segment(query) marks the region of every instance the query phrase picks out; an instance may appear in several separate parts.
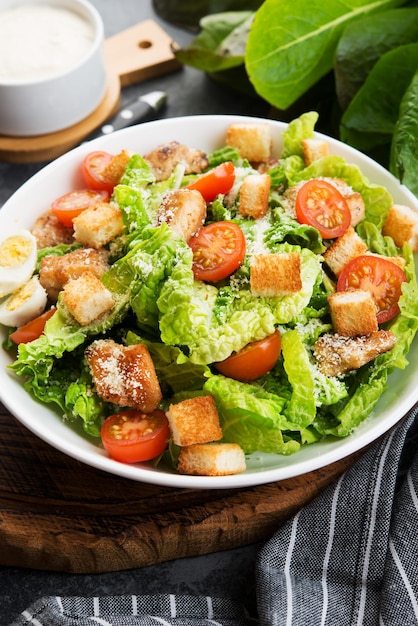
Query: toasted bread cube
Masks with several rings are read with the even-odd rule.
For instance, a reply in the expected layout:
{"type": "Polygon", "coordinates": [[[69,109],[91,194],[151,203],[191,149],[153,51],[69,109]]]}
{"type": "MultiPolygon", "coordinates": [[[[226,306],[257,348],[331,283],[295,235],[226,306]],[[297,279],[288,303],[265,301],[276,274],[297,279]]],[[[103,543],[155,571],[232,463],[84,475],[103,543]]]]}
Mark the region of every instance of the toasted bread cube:
{"type": "Polygon", "coordinates": [[[271,128],[267,123],[261,122],[259,123],[235,123],[229,126],[226,132],[226,145],[236,148],[239,152],[242,158],[254,163],[265,162],[270,158],[272,149],[272,139],[271,128]]]}
{"type": "Polygon", "coordinates": [[[157,181],[166,180],[173,172],[176,166],[180,163],[184,165],[186,174],[196,173],[200,173],[208,167],[209,163],[208,159],[205,153],[197,149],[188,147],[176,141],[172,141],[159,147],[145,155],[145,159],[151,167],[157,181]]]}
{"type": "Polygon", "coordinates": [[[378,331],[377,312],[376,305],[370,292],[361,290],[347,290],[349,291],[334,292],[328,296],[328,303],[333,327],[336,333],[343,336],[352,336],[366,335],[378,331]]]}
{"type": "Polygon", "coordinates": [[[240,189],[239,210],[241,215],[252,217],[256,219],[262,218],[267,213],[271,183],[271,177],[267,174],[263,174],[259,175],[255,174],[251,174],[244,179],[240,189]]]}
{"type": "Polygon", "coordinates": [[[223,476],[236,474],[245,471],[246,467],[245,454],[239,445],[234,443],[208,443],[204,444],[196,444],[182,448],[179,455],[177,470],[183,474],[207,476],[223,476]]]}
{"type": "Polygon", "coordinates": [[[122,150],[121,152],[113,156],[113,157],[105,167],[100,172],[103,178],[109,181],[115,185],[119,183],[122,176],[128,163],[130,158],[130,154],[126,150],[122,150]]]}
{"type": "Polygon", "coordinates": [[[301,269],[301,263],[300,254],[295,252],[288,253],[266,254],[257,254],[253,256],[253,260],[250,269],[250,284],[252,293],[256,296],[267,297],[285,296],[299,292],[302,288],[301,269]]]}
{"type": "Polygon", "coordinates": [[[366,253],[368,249],[366,244],[359,236],[351,226],[343,235],[335,240],[328,248],[323,255],[324,261],[336,276],[337,278],[347,263],[353,259],[366,253]]]}
{"type": "Polygon", "coordinates": [[[176,190],[167,192],[164,197],[159,209],[157,217],[159,223],[166,222],[172,230],[188,242],[191,238],[201,227],[206,219],[207,209],[206,203],[200,191],[184,188],[176,190]]]}
{"type": "Polygon", "coordinates": [[[219,415],[214,400],[212,396],[198,396],[175,404],[171,404],[166,414],[168,419],[174,443],[180,446],[187,446],[198,443],[205,443],[218,440],[222,438],[222,432],[219,420],[219,415]]]}
{"type": "Polygon", "coordinates": [[[97,249],[103,247],[118,235],[122,233],[124,229],[124,224],[121,210],[116,206],[107,202],[100,202],[88,208],[80,213],[77,217],[73,219],[74,233],[74,237],[77,242],[89,247],[97,249]]]}
{"type": "Polygon", "coordinates": [[[302,148],[304,159],[306,166],[323,157],[328,156],[330,152],[328,143],[323,140],[315,138],[308,138],[302,140],[302,148]]]}
{"type": "Polygon", "coordinates": [[[88,271],[83,273],[80,277],[69,281],[64,286],[62,294],[64,304],[68,310],[81,326],[86,326],[113,308],[114,302],[112,294],[92,272],[88,271]]]}
{"type": "Polygon", "coordinates": [[[130,407],[148,413],[156,409],[162,398],[161,390],[152,358],[147,347],[143,344],[137,344],[126,346],[118,344],[112,340],[100,339],[95,341],[86,349],[85,354],[98,393],[103,399],[123,407],[130,407]]]}
{"type": "Polygon", "coordinates": [[[77,278],[82,275],[85,271],[89,271],[99,278],[101,277],[108,268],[107,253],[103,250],[97,250],[90,248],[81,248],[61,256],[51,255],[46,256],[41,260],[39,276],[41,284],[47,292],[49,298],[52,302],[56,302],[58,295],[68,280],[77,278]]]}
{"type": "Polygon", "coordinates": [[[382,229],[383,235],[392,237],[396,245],[401,248],[405,242],[410,245],[413,251],[418,251],[418,212],[409,207],[404,205],[394,204],[390,209],[387,215],[382,229]]]}
{"type": "Polygon", "coordinates": [[[326,334],[320,337],[314,345],[313,352],[320,370],[325,376],[339,376],[360,368],[380,355],[392,349],[396,343],[396,337],[391,331],[379,330],[368,335],[353,337],[346,337],[336,334],[326,334]]]}
{"type": "Polygon", "coordinates": [[[61,244],[69,244],[73,243],[73,228],[66,226],[54,215],[49,211],[42,215],[36,220],[34,225],[31,230],[37,241],[38,249],[55,246],[61,244]]]}

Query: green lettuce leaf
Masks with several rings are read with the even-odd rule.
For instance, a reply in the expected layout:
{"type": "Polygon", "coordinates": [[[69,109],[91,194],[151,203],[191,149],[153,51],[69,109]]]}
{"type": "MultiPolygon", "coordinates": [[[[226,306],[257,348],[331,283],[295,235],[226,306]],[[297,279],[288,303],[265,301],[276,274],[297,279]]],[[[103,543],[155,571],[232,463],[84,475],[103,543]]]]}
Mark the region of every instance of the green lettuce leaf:
{"type": "Polygon", "coordinates": [[[242,289],[234,289],[222,316],[215,314],[215,307],[219,294],[217,287],[194,280],[191,264],[191,256],[182,264],[178,263],[162,287],[160,296],[157,304],[160,311],[160,323],[161,339],[165,344],[187,346],[190,358],[194,363],[207,364],[223,360],[249,343],[263,338],[273,333],[276,324],[288,322],[297,316],[309,303],[317,277],[321,271],[319,258],[308,249],[301,249],[301,274],[303,287],[300,292],[287,296],[271,298],[261,298],[252,296],[245,281],[242,289]]]}
{"type": "Polygon", "coordinates": [[[418,70],[414,75],[400,103],[399,118],[396,122],[391,144],[390,165],[390,171],[406,186],[418,197],[417,163],[418,161],[418,70]]]}
{"type": "Polygon", "coordinates": [[[398,118],[401,101],[417,70],[418,62],[418,43],[413,43],[400,46],[384,54],[373,67],[364,83],[352,100],[341,118],[340,131],[341,140],[369,154],[374,150],[383,146],[390,146],[398,118]]]}
{"type": "Polygon", "coordinates": [[[418,9],[411,7],[394,9],[364,18],[360,21],[356,21],[348,25],[343,32],[337,46],[334,65],[336,91],[341,108],[345,110],[354,96],[361,87],[375,64],[385,53],[399,46],[416,42],[418,38],[418,9]]]}
{"type": "Polygon", "coordinates": [[[271,394],[256,386],[226,378],[222,376],[212,376],[206,381],[204,390],[214,397],[220,417],[223,434],[223,440],[238,443],[247,454],[257,451],[287,455],[296,452],[300,447],[300,443],[284,434],[288,427],[288,421],[282,413],[286,401],[275,394],[271,394]]]}
{"type": "Polygon", "coordinates": [[[404,3],[389,0],[337,2],[323,2],[319,0],[300,0],[294,4],[284,0],[266,0],[256,13],[253,25],[249,33],[246,51],[246,70],[257,93],[278,109],[286,109],[321,78],[331,71],[338,42],[345,27],[356,20],[360,20],[367,15],[397,6],[404,3]]]}
{"type": "Polygon", "coordinates": [[[254,15],[253,11],[237,11],[220,13],[206,16],[200,20],[200,33],[187,48],[176,50],[176,57],[180,62],[189,65],[206,72],[217,72],[243,65],[248,32],[254,15]]]}

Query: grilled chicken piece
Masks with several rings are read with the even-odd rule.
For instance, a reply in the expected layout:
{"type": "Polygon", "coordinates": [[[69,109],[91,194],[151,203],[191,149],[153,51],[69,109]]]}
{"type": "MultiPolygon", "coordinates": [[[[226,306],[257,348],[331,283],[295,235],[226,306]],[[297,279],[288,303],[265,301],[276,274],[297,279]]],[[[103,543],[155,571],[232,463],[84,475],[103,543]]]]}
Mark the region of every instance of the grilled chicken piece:
{"type": "Polygon", "coordinates": [[[48,211],[38,218],[31,230],[37,241],[38,247],[40,249],[48,247],[52,247],[61,244],[70,244],[74,242],[73,233],[73,229],[64,225],[58,218],[48,211]]]}
{"type": "Polygon", "coordinates": [[[318,364],[320,371],[327,376],[339,376],[353,370],[357,369],[376,358],[379,355],[391,350],[396,345],[396,337],[391,331],[379,330],[368,335],[355,337],[346,337],[335,334],[326,334],[320,337],[314,345],[313,352],[318,364]]]}
{"type": "Polygon", "coordinates": [[[172,173],[177,165],[180,163],[184,165],[186,174],[196,173],[200,173],[209,166],[208,160],[206,154],[198,149],[190,148],[176,141],[173,141],[158,147],[144,156],[145,160],[149,163],[158,182],[159,181],[166,180],[172,173]]]}

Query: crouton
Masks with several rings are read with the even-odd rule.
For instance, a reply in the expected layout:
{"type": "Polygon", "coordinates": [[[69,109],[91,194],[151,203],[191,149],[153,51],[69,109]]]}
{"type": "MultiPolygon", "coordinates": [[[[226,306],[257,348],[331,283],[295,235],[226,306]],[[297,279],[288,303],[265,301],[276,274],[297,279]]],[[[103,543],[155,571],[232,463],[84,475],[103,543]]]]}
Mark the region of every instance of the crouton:
{"type": "Polygon", "coordinates": [[[308,166],[315,161],[325,156],[328,156],[330,152],[328,143],[323,140],[315,138],[308,138],[302,140],[302,148],[305,164],[307,166],[308,166]]]}
{"type": "Polygon", "coordinates": [[[251,174],[244,179],[240,189],[239,210],[241,215],[252,217],[258,219],[264,216],[267,212],[271,183],[271,177],[267,174],[251,174]]]}
{"type": "Polygon", "coordinates": [[[126,150],[122,150],[121,152],[113,156],[113,157],[106,166],[102,169],[100,173],[103,178],[109,181],[115,185],[119,184],[121,178],[128,163],[130,158],[130,154],[126,150]]]}
{"type": "Polygon", "coordinates": [[[234,443],[208,443],[204,444],[197,444],[182,448],[179,455],[177,468],[179,472],[183,474],[207,476],[223,476],[236,474],[245,471],[246,467],[245,456],[243,451],[239,445],[234,443]]]}
{"type": "Polygon", "coordinates": [[[157,216],[158,223],[166,222],[174,232],[181,236],[187,243],[203,224],[206,218],[207,210],[206,203],[203,197],[199,191],[185,188],[167,192],[164,196],[163,200],[159,208],[157,216]]]}
{"type": "Polygon", "coordinates": [[[98,339],[88,346],[85,353],[98,394],[105,400],[123,407],[131,407],[147,413],[154,411],[163,397],[152,358],[147,347],[143,344],[137,344],[126,346],[118,344],[112,340],[98,339]]]}
{"type": "Polygon", "coordinates": [[[359,236],[351,226],[342,236],[333,241],[323,255],[324,261],[337,278],[347,263],[356,257],[365,254],[368,248],[364,241],[359,236]]]}
{"type": "Polygon", "coordinates": [[[162,145],[145,155],[144,157],[151,167],[157,181],[165,180],[171,175],[175,168],[180,163],[184,165],[186,174],[195,173],[200,173],[208,167],[209,163],[206,154],[199,150],[185,146],[176,141],[172,141],[167,144],[162,145]]]}
{"type": "Polygon", "coordinates": [[[390,209],[386,217],[382,230],[383,235],[392,237],[396,245],[401,248],[404,243],[408,243],[414,252],[418,251],[418,212],[409,207],[404,205],[394,204],[390,209]]]}
{"type": "Polygon", "coordinates": [[[122,233],[124,229],[124,224],[121,210],[116,206],[107,202],[100,202],[86,209],[73,219],[74,233],[74,237],[77,242],[89,247],[97,249],[102,247],[108,243],[118,235],[122,233]]]}
{"type": "Polygon", "coordinates": [[[377,313],[376,305],[370,292],[361,290],[349,290],[331,293],[328,297],[328,303],[333,327],[336,333],[343,336],[357,336],[369,334],[378,330],[377,313]]]}
{"type": "Polygon", "coordinates": [[[288,253],[266,254],[257,254],[253,256],[252,264],[250,268],[250,285],[252,293],[256,296],[269,297],[281,296],[293,294],[298,292],[302,289],[301,268],[300,254],[295,252],[288,253]]]}
{"type": "Polygon", "coordinates": [[[63,302],[66,308],[81,326],[85,326],[96,320],[113,308],[114,302],[112,294],[92,272],[88,271],[82,274],[79,278],[72,279],[65,284],[62,293],[63,302]]]}
{"type": "Polygon", "coordinates": [[[38,249],[55,246],[61,244],[69,244],[73,243],[73,229],[64,225],[55,215],[48,211],[39,217],[35,222],[31,230],[37,241],[38,249]]]}
{"type": "Polygon", "coordinates": [[[222,438],[222,432],[220,424],[218,412],[214,400],[212,396],[199,396],[185,400],[176,404],[171,404],[166,414],[168,419],[173,441],[176,445],[183,446],[188,446],[199,443],[207,443],[212,441],[216,441],[222,438]]]}
{"type": "Polygon", "coordinates": [[[58,295],[68,280],[77,278],[82,275],[85,271],[89,271],[99,278],[108,268],[107,253],[103,250],[97,250],[90,248],[81,248],[61,256],[53,255],[48,255],[41,259],[40,266],[39,277],[41,284],[47,292],[49,300],[56,303],[58,295]]]}
{"type": "Polygon", "coordinates": [[[270,159],[272,148],[272,140],[271,127],[266,123],[234,123],[227,128],[225,144],[229,146],[237,149],[241,157],[253,163],[265,162],[270,159]]]}
{"type": "Polygon", "coordinates": [[[396,337],[391,331],[379,330],[368,335],[355,337],[345,337],[334,334],[327,334],[320,337],[314,345],[313,352],[320,370],[325,376],[339,376],[359,368],[373,360],[379,355],[391,350],[396,345],[396,337]]]}

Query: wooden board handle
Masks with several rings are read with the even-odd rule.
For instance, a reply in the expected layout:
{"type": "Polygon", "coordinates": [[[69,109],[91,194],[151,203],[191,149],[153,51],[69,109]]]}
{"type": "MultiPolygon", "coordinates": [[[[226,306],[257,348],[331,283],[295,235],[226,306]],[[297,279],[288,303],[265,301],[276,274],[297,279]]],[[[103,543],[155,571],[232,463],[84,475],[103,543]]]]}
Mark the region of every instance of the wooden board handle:
{"type": "Polygon", "coordinates": [[[176,59],[173,52],[175,44],[165,31],[161,29],[157,23],[152,20],[146,20],[105,40],[105,58],[106,66],[112,75],[119,76],[122,87],[136,83],[161,74],[180,69],[181,65],[176,59]]]}

